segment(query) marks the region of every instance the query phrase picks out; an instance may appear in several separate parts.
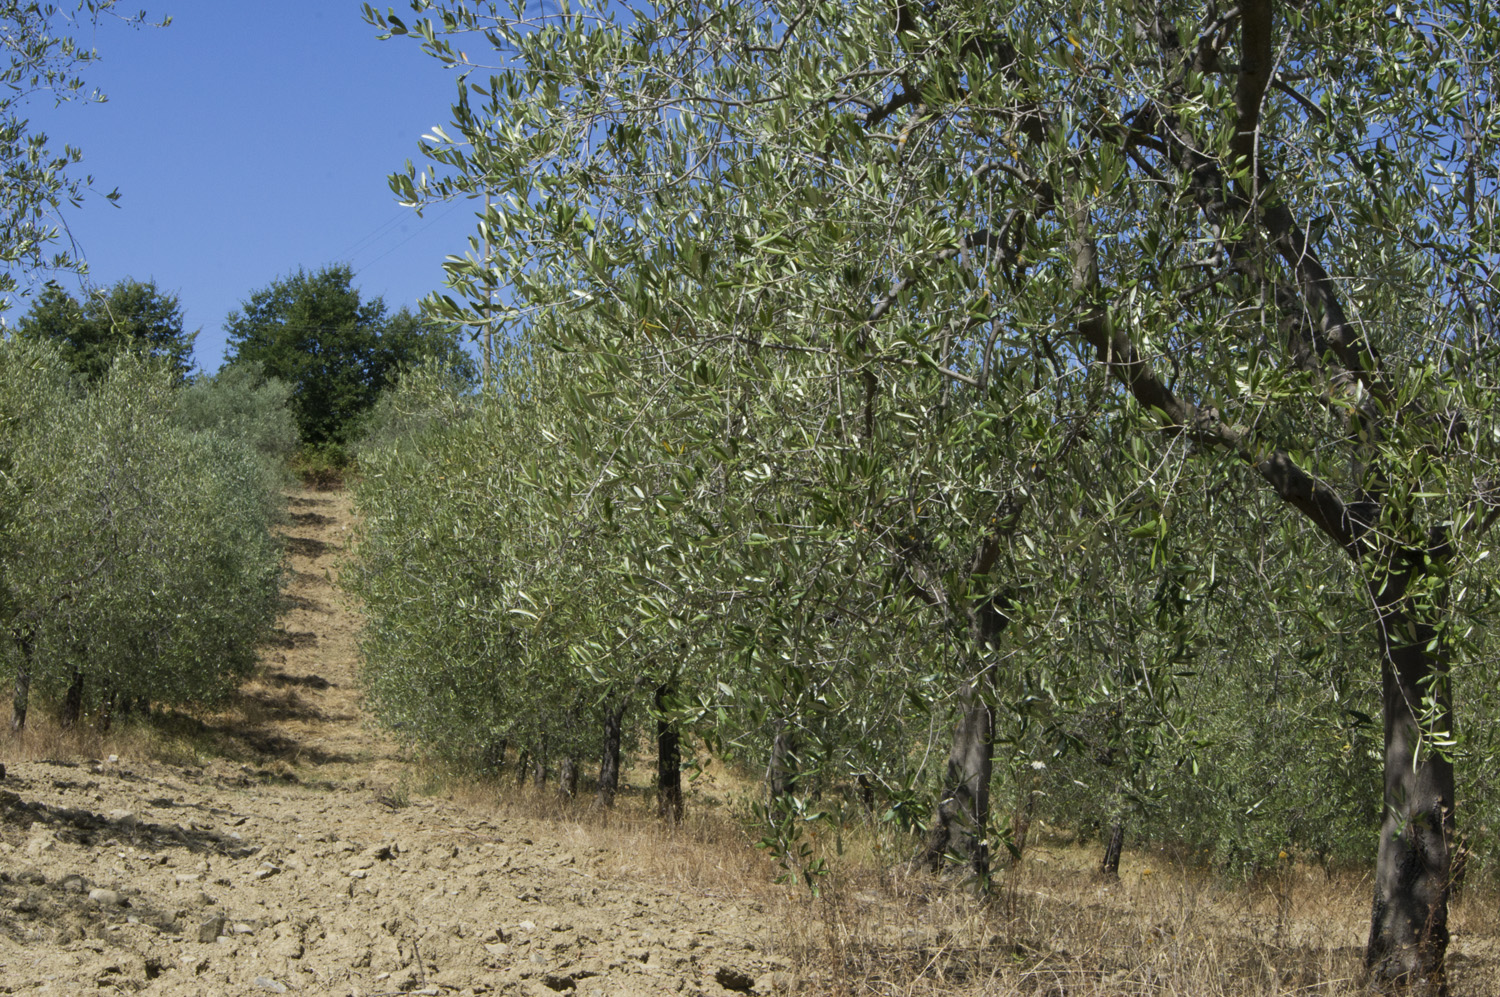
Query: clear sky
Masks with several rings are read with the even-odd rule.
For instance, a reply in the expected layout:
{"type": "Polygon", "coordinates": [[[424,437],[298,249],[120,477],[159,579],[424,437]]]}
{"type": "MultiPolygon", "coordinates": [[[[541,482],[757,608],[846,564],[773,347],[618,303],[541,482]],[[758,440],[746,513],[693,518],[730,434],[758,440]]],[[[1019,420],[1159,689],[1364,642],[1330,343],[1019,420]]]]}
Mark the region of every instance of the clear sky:
{"type": "MultiPolygon", "coordinates": [[[[385,176],[419,159],[418,138],[435,124],[446,124],[456,88],[455,75],[405,37],[382,42],[361,19],[358,0],[161,0],[126,0],[123,6],[173,18],[166,29],[129,29],[105,20],[89,35],[101,60],[86,69],[87,81],[107,93],[106,104],[31,105],[24,114],[59,147],[64,143],[82,148],[81,172],[93,175],[98,189],[120,189],[118,208],[97,196],[63,215],[98,287],[124,278],[149,279],[180,298],[188,330],[199,329],[196,363],[211,372],[223,361],[223,318],[253,291],[298,268],[348,262],[364,297],[382,296],[391,309],[415,303],[443,283],[442,258],[465,252],[480,204],[470,200],[429,208],[422,217],[396,203],[385,176]]],[[[28,305],[22,300],[5,317],[13,323],[28,305]]]]}

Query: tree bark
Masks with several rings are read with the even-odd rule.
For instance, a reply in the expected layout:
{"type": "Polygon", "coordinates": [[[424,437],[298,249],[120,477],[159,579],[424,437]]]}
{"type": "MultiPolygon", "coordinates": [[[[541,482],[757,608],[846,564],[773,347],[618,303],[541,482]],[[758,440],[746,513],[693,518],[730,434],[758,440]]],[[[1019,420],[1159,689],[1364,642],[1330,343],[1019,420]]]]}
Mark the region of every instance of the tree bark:
{"type": "Polygon", "coordinates": [[[1116,880],[1120,877],[1118,873],[1119,863],[1125,838],[1125,826],[1123,820],[1117,819],[1109,826],[1104,854],[1100,866],[1101,875],[1108,880],[1116,880]]]}
{"type": "Polygon", "coordinates": [[[616,707],[606,707],[604,714],[604,738],[596,800],[597,805],[604,808],[612,808],[618,791],[621,763],[621,750],[623,719],[627,705],[622,702],[616,707]]]}
{"type": "Polygon", "coordinates": [[[530,752],[523,749],[518,757],[516,781],[518,787],[524,786],[530,771],[530,752]]]}
{"type": "Polygon", "coordinates": [[[23,660],[17,667],[14,681],[12,711],[10,726],[12,731],[19,731],[25,727],[29,705],[29,695],[31,683],[31,673],[30,654],[28,650],[23,660]]]}
{"type": "Polygon", "coordinates": [[[481,750],[480,764],[483,775],[488,776],[498,777],[503,770],[505,762],[505,756],[508,746],[508,738],[499,738],[487,742],[481,750]]]}
{"type": "Polygon", "coordinates": [[[1446,995],[1445,954],[1449,939],[1447,910],[1452,882],[1454,847],[1454,777],[1452,761],[1430,742],[1431,732],[1451,730],[1451,700],[1446,656],[1433,621],[1439,611],[1431,604],[1441,598],[1419,590],[1434,581],[1424,576],[1422,564],[1432,557],[1432,551],[1403,551],[1386,555],[1369,585],[1377,611],[1378,637],[1382,651],[1382,684],[1384,739],[1384,816],[1379,844],[1366,965],[1377,988],[1434,995],[1446,995]]]}
{"type": "Polygon", "coordinates": [[[796,788],[795,736],[788,730],[786,722],[782,720],[773,739],[766,777],[769,809],[772,814],[784,813],[796,788]]]}
{"type": "Polygon", "coordinates": [[[82,714],[82,708],[84,688],[84,677],[82,672],[75,670],[72,680],[66,692],[59,711],[59,724],[64,729],[69,729],[76,725],[82,714]]]}
{"type": "Polygon", "coordinates": [[[548,756],[548,738],[544,735],[541,739],[533,758],[533,783],[539,789],[546,784],[548,772],[547,768],[548,756]]]}
{"type": "Polygon", "coordinates": [[[559,770],[559,795],[564,799],[571,800],[576,798],[579,768],[576,758],[571,755],[567,755],[560,761],[559,770]]]}
{"type": "Polygon", "coordinates": [[[657,792],[658,814],[661,819],[674,823],[681,820],[683,809],[681,778],[681,759],[679,734],[675,726],[666,719],[665,713],[672,691],[670,684],[664,684],[657,687],[654,700],[659,715],[657,721],[658,760],[657,770],[657,792]]]}
{"type": "Polygon", "coordinates": [[[935,871],[940,870],[949,852],[962,856],[981,883],[987,882],[989,872],[989,850],[986,834],[989,817],[989,801],[994,741],[994,714],[987,695],[992,666],[986,666],[980,674],[965,684],[961,693],[962,712],[955,731],[946,769],[945,789],[939,801],[925,851],[926,862],[935,871]]]}

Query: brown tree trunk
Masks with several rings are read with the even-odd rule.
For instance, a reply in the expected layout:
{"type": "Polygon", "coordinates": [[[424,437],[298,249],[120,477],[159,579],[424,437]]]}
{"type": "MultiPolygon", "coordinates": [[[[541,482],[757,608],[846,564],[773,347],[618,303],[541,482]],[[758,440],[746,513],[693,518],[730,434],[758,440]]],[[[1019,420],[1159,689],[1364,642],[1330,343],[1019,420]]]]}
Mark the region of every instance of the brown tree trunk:
{"type": "Polygon", "coordinates": [[[1386,990],[1446,995],[1445,954],[1449,938],[1447,911],[1452,882],[1455,828],[1453,764],[1430,740],[1432,733],[1451,731],[1451,698],[1445,653],[1432,620],[1442,596],[1426,589],[1434,580],[1422,576],[1422,564],[1430,551],[1387,553],[1369,586],[1377,611],[1378,636],[1382,650],[1385,816],[1381,827],[1366,965],[1376,986],[1386,990]]]}
{"type": "Polygon", "coordinates": [[[566,755],[559,763],[559,795],[564,799],[570,800],[576,797],[578,778],[578,766],[577,759],[571,755],[566,755]]]}
{"type": "Polygon", "coordinates": [[[1125,838],[1125,826],[1123,820],[1117,819],[1109,826],[1105,849],[1099,870],[1106,880],[1117,880],[1119,876],[1118,872],[1119,864],[1125,838]]]}
{"type": "Polygon", "coordinates": [[[669,684],[657,686],[654,699],[658,713],[657,726],[658,760],[657,769],[657,791],[658,814],[663,820],[675,823],[681,820],[683,809],[681,778],[681,759],[679,734],[674,725],[667,720],[665,714],[672,690],[669,684]]]}
{"type": "Polygon", "coordinates": [[[527,750],[522,750],[517,761],[517,772],[516,779],[518,787],[524,786],[531,768],[530,761],[531,755],[527,750]]]}
{"type": "Polygon", "coordinates": [[[627,706],[623,702],[617,707],[604,709],[604,735],[596,802],[598,806],[610,809],[614,804],[619,784],[623,719],[627,706]]]}
{"type": "Polygon", "coordinates": [[[31,668],[29,648],[22,647],[26,654],[17,668],[14,681],[11,726],[11,731],[19,731],[25,726],[29,705],[29,695],[31,683],[31,668]]]}
{"type": "Polygon", "coordinates": [[[773,739],[766,777],[769,809],[772,814],[783,813],[796,789],[796,748],[794,736],[787,728],[786,722],[782,721],[773,739]]]}
{"type": "Polygon", "coordinates": [[[533,783],[539,789],[546,784],[548,773],[547,763],[548,759],[548,739],[544,734],[533,757],[533,783]]]}
{"type": "Polygon", "coordinates": [[[482,774],[486,776],[498,777],[503,770],[508,743],[507,738],[498,738],[487,742],[481,750],[480,764],[482,774]]]}
{"type": "Polygon", "coordinates": [[[81,671],[75,671],[73,678],[66,692],[59,711],[59,723],[62,728],[69,729],[76,725],[81,717],[84,688],[84,677],[81,671]]]}

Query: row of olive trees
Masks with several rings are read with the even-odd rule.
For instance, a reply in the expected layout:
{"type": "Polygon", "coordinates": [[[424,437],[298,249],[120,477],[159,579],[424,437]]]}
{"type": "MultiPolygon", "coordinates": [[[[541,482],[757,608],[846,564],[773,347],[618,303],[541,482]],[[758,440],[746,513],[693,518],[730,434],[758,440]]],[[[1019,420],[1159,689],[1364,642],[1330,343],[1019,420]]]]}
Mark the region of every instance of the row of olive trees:
{"type": "MultiPolygon", "coordinates": [[[[1488,4],[1120,4],[1089,8],[1050,2],[659,4],[622,18],[606,4],[556,9],[414,0],[412,21],[365,11],[390,33],[415,35],[439,59],[492,78],[462,91],[451,129],[431,136],[429,169],[393,178],[407,200],[496,194],[481,236],[491,252],[451,261],[453,282],[469,303],[438,301],[453,318],[485,320],[496,285],[509,285],[517,319],[572,352],[578,397],[628,399],[657,436],[681,430],[694,465],[673,475],[621,444],[577,477],[626,481],[657,545],[634,548],[635,592],[653,626],[690,627],[683,644],[726,632],[748,600],[726,579],[774,580],[757,555],[862,553],[848,587],[783,585],[811,626],[924,631],[947,664],[926,684],[919,651],[908,687],[943,690],[958,716],[932,844],[958,843],[981,869],[999,710],[1013,714],[1009,642],[1025,620],[1063,621],[1034,600],[1020,546],[1076,557],[1066,524],[1139,517],[1128,532],[1170,537],[1175,493],[1228,474],[1258,483],[1269,503],[1233,507],[1270,517],[1277,503],[1322,541],[1282,546],[1262,600],[1239,607],[1247,626],[1276,636],[1287,606],[1312,616],[1356,599],[1363,607],[1364,688],[1379,684],[1381,814],[1368,965],[1383,983],[1442,991],[1457,819],[1452,669],[1474,656],[1487,533],[1493,522],[1493,435],[1482,431],[1493,396],[1496,114],[1487,99],[1500,20],[1488,4]],[[824,520],[737,517],[746,504],[720,501],[730,478],[819,499],[824,520]],[[755,432],[757,407],[795,397],[792,440],[755,432]],[[1069,463],[1083,438],[1107,442],[1116,457],[1105,480],[1069,463]],[[880,444],[901,436],[919,461],[888,460],[880,444]],[[1041,503],[1033,463],[1057,489],[1041,503]]],[[[1183,546],[1200,567],[1233,515],[1214,509],[1183,546]]]]}
{"type": "Polygon", "coordinates": [[[280,469],[295,438],[284,386],[241,368],[180,386],[176,370],[126,350],[93,382],[82,381],[55,346],[9,338],[0,342],[0,431],[4,439],[0,489],[0,665],[14,677],[12,727],[23,725],[37,696],[56,703],[65,726],[94,710],[106,724],[112,712],[142,705],[214,702],[249,671],[278,611],[281,545],[270,529],[279,514],[280,469]]]}

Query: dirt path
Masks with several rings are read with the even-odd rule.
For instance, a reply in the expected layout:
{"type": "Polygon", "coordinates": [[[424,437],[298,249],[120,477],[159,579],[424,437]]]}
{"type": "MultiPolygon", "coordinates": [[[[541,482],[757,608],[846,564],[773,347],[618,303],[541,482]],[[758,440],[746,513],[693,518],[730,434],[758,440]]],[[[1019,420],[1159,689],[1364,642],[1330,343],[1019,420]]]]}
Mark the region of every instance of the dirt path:
{"type": "Polygon", "coordinates": [[[356,691],[358,612],[334,586],[351,513],[344,495],[299,491],[291,500],[289,605],[278,640],[234,711],[198,723],[192,734],[217,746],[212,756],[187,754],[178,764],[124,757],[85,762],[15,762],[0,787],[0,993],[68,994],[97,990],[179,995],[300,992],[343,994],[445,993],[710,994],[771,990],[785,964],[769,953],[767,919],[752,898],[709,888],[672,889],[619,877],[620,854],[570,823],[506,818],[486,809],[408,793],[398,747],[365,727],[356,691]]]}

